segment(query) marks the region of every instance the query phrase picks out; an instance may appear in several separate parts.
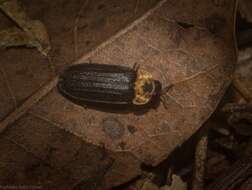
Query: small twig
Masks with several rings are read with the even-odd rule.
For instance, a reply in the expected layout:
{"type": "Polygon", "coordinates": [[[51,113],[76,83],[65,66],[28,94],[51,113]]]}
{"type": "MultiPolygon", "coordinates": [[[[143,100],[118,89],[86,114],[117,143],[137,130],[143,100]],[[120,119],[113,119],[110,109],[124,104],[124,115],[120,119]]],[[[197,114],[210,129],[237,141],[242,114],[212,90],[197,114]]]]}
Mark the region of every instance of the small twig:
{"type": "Polygon", "coordinates": [[[208,186],[206,190],[234,190],[251,176],[252,176],[252,138],[248,143],[247,148],[243,154],[240,154],[240,159],[235,162],[228,170],[228,171],[223,172],[223,174],[211,184],[208,186]]]}
{"type": "Polygon", "coordinates": [[[250,103],[241,103],[243,104],[232,103],[225,105],[222,109],[223,113],[224,112],[230,113],[230,115],[228,119],[228,123],[231,125],[238,123],[240,120],[244,119],[251,123],[252,123],[252,102],[248,102],[250,103]]]}
{"type": "Polygon", "coordinates": [[[204,135],[199,141],[196,148],[195,157],[195,163],[194,176],[192,186],[192,190],[203,190],[204,184],[205,165],[205,164],[207,157],[208,135],[204,135]]]}
{"type": "Polygon", "coordinates": [[[74,31],[74,51],[75,59],[77,59],[79,55],[78,48],[79,50],[78,45],[78,26],[81,14],[81,12],[85,9],[88,4],[89,0],[86,0],[82,5],[80,8],[80,9],[76,16],[75,21],[74,28],[73,33],[74,31]]]}
{"type": "Polygon", "coordinates": [[[252,154],[250,153],[244,156],[241,156],[241,159],[235,162],[228,171],[227,171],[222,175],[207,188],[207,190],[233,190],[237,189],[237,185],[238,186],[243,182],[250,176],[252,175],[252,154]]]}
{"type": "Polygon", "coordinates": [[[167,174],[166,180],[166,184],[169,186],[171,186],[172,182],[172,175],[173,173],[172,168],[169,168],[167,174]]]}
{"type": "Polygon", "coordinates": [[[241,104],[234,103],[230,103],[224,106],[222,109],[224,112],[228,112],[232,113],[235,112],[252,112],[252,102],[248,102],[250,103],[239,103],[241,104]]]}

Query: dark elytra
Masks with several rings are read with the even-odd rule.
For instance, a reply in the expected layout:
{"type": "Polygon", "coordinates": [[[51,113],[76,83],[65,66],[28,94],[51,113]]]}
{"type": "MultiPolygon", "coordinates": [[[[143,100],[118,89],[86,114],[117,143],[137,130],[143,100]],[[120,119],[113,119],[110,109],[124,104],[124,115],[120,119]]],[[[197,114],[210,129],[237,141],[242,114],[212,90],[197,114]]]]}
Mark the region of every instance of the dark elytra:
{"type": "Polygon", "coordinates": [[[159,94],[162,88],[160,81],[155,81],[155,85],[156,89],[155,94],[152,98],[150,102],[144,105],[139,106],[133,104],[133,100],[135,95],[135,82],[137,78],[137,73],[136,69],[123,66],[116,65],[112,65],[89,63],[80,64],[71,66],[64,71],[60,76],[59,81],[57,86],[60,93],[65,97],[75,103],[82,106],[97,109],[103,111],[117,113],[117,112],[124,113],[134,112],[137,114],[142,114],[149,110],[149,108],[156,108],[159,104],[159,94]]]}
{"type": "Polygon", "coordinates": [[[135,71],[127,67],[113,65],[95,64],[82,64],[74,65],[66,69],[61,76],[58,84],[58,88],[61,93],[74,99],[80,102],[85,102],[106,104],[119,104],[119,105],[131,103],[134,97],[134,83],[136,79],[137,75],[135,71]]]}

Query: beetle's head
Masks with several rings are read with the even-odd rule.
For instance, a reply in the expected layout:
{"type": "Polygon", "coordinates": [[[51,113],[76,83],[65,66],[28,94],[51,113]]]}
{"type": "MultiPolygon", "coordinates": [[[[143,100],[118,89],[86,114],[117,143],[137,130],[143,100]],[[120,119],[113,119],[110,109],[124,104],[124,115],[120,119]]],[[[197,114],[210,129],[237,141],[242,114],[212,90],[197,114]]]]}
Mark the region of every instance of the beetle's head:
{"type": "Polygon", "coordinates": [[[140,70],[138,73],[138,75],[135,84],[135,96],[133,100],[133,104],[136,105],[144,105],[148,103],[152,100],[152,96],[153,97],[160,93],[161,85],[162,84],[158,81],[154,80],[151,74],[145,71],[140,70]]]}

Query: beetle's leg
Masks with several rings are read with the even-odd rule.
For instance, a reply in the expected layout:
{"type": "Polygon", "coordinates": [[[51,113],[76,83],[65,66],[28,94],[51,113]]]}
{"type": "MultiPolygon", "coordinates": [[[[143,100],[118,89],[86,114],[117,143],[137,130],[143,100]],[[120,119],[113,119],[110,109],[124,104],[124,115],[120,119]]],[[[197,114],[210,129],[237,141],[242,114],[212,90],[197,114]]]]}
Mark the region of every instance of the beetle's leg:
{"type": "Polygon", "coordinates": [[[161,90],[160,99],[160,100],[166,110],[167,108],[168,110],[167,99],[166,93],[175,85],[171,84],[165,87],[161,90]]]}
{"type": "Polygon", "coordinates": [[[168,109],[168,106],[166,101],[166,97],[165,96],[161,96],[160,99],[161,102],[166,110],[168,109]]]}
{"type": "Polygon", "coordinates": [[[133,70],[137,72],[138,72],[139,68],[140,68],[140,64],[136,62],[135,62],[133,66],[133,70]]]}

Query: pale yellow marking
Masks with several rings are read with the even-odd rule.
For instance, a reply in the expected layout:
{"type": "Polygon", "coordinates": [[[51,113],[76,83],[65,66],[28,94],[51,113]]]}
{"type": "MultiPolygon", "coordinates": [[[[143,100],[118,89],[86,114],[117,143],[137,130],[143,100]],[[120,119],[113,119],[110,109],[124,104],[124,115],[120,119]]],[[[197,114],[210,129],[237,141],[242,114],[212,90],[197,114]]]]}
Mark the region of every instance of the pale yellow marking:
{"type": "Polygon", "coordinates": [[[135,83],[135,96],[133,100],[133,104],[138,105],[142,105],[146,104],[150,101],[155,90],[155,84],[153,78],[151,74],[145,71],[139,69],[137,79],[135,83]],[[153,87],[151,92],[145,92],[144,89],[145,84],[151,84],[152,86],[153,87]]]}

